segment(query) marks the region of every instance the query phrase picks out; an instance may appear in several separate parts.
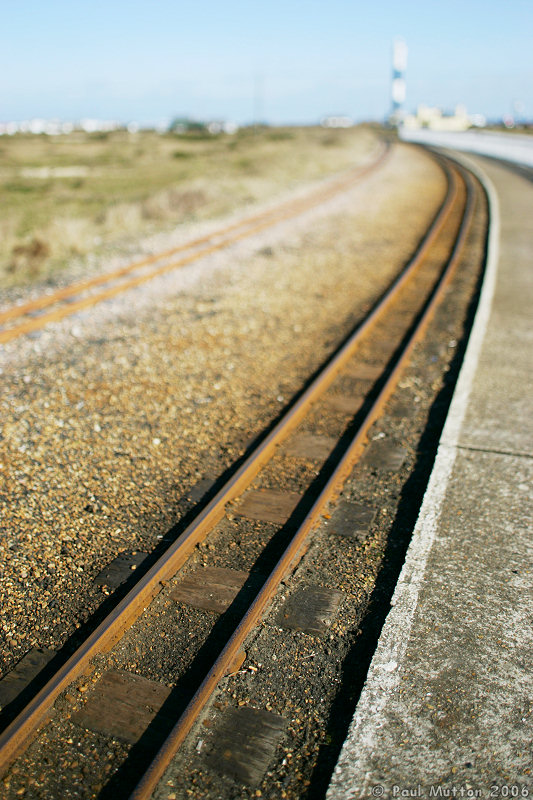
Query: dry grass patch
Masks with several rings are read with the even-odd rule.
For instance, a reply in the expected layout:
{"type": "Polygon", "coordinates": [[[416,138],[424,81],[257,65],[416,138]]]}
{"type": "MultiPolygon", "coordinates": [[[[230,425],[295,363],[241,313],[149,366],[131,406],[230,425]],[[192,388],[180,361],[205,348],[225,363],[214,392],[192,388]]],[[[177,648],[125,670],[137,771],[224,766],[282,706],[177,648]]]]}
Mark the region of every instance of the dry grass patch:
{"type": "Polygon", "coordinates": [[[82,256],[102,246],[115,246],[128,237],[168,230],[186,221],[218,217],[245,205],[268,201],[284,191],[368,160],[376,148],[376,133],[367,127],[333,131],[315,128],[241,130],[235,135],[200,136],[117,131],[103,136],[77,133],[56,137],[18,135],[4,138],[0,150],[0,199],[5,210],[0,229],[0,287],[20,285],[57,274],[73,255],[82,256]]]}

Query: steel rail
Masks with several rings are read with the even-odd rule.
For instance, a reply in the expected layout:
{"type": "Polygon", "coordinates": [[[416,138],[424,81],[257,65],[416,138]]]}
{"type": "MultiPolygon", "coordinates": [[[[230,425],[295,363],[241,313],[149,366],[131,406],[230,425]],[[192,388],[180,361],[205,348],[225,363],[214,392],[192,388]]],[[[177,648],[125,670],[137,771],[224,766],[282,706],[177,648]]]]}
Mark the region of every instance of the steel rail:
{"type": "Polygon", "coordinates": [[[274,453],[277,447],[302,418],[310,406],[331,384],[338,372],[355,351],[362,339],[382,316],[400,290],[421,266],[447,221],[459,199],[456,171],[445,169],[448,180],[448,189],[441,207],[412,259],[371,312],[291,407],[212,499],[161,557],[117,605],[87,639],[10,724],[0,736],[0,773],[4,770],[44,721],[58,696],[71,683],[83,674],[94,656],[109,649],[133,623],[160,590],[161,582],[170,579],[185,562],[196,545],[205,538],[213,527],[224,515],[226,505],[240,494],[274,453]]]}
{"type": "Polygon", "coordinates": [[[258,623],[284,578],[300,559],[303,553],[307,537],[320,521],[321,517],[327,506],[338,494],[364,449],[369,429],[379,416],[398,383],[415,347],[422,338],[457,268],[473,218],[474,208],[474,198],[472,184],[467,177],[467,200],[460,229],[446,267],[426,304],[424,312],[373,404],[325,486],[292,539],[203,681],[132,793],[129,800],[148,800],[220,681],[229,672],[247,637],[258,623]]]}
{"type": "Polygon", "coordinates": [[[15,320],[79,295],[91,289],[123,278],[135,271],[156,263],[182,252],[200,247],[221,237],[226,237],[220,242],[205,247],[199,251],[133,279],[53,311],[36,319],[28,320],[6,330],[0,331],[0,343],[5,343],[19,336],[41,328],[50,323],[71,315],[172,270],[185,266],[206,255],[224,248],[265,228],[300,214],[340,193],[380,166],[390,153],[390,145],[384,144],[376,158],[366,166],[353,169],[346,175],[306,197],[286,202],[277,207],[246,218],[170,249],[131,263],[117,269],[62,288],[48,295],[44,295],[22,305],[16,305],[0,312],[0,325],[15,320]],[[233,231],[241,231],[229,236],[233,231]]]}

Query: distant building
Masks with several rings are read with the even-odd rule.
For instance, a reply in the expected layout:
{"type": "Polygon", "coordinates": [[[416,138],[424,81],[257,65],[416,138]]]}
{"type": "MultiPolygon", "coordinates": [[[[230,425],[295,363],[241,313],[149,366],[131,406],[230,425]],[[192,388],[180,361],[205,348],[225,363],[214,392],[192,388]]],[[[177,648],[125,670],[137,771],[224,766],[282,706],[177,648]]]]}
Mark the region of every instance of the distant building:
{"type": "Polygon", "coordinates": [[[322,118],[320,123],[322,127],[331,128],[346,128],[354,126],[354,121],[351,117],[343,115],[335,115],[333,116],[327,116],[322,118]]]}
{"type": "Polygon", "coordinates": [[[19,133],[37,135],[48,135],[52,136],[71,133],[74,129],[74,124],[70,122],[62,122],[58,120],[49,120],[38,118],[24,121],[13,121],[0,123],[0,135],[14,135],[19,133]]]}
{"type": "Polygon", "coordinates": [[[79,128],[85,132],[90,133],[109,132],[117,130],[122,127],[120,123],[116,121],[101,120],[97,119],[83,118],[79,124],[79,128]]]}
{"type": "Polygon", "coordinates": [[[239,126],[235,122],[220,120],[213,120],[208,122],[196,120],[186,117],[177,117],[172,121],[168,127],[169,131],[177,134],[207,132],[213,135],[222,133],[233,134],[237,132],[239,126]]]}
{"type": "Polygon", "coordinates": [[[82,130],[89,133],[114,131],[121,127],[119,123],[114,121],[105,121],[93,119],[84,119],[77,123],[66,121],[62,121],[54,119],[50,120],[38,118],[24,121],[15,121],[0,123],[0,135],[14,135],[20,133],[25,134],[54,136],[61,135],[67,135],[77,130],[82,130]]]}
{"type": "Polygon", "coordinates": [[[421,105],[417,109],[416,114],[406,115],[403,120],[403,124],[406,129],[414,130],[424,128],[439,131],[464,131],[474,126],[483,127],[485,123],[484,118],[480,115],[468,115],[465,105],[458,105],[453,113],[445,113],[440,108],[421,105]]]}
{"type": "Polygon", "coordinates": [[[221,121],[214,120],[207,124],[207,129],[211,134],[216,135],[222,133],[224,133],[232,135],[236,133],[238,129],[238,125],[235,122],[221,121]]]}

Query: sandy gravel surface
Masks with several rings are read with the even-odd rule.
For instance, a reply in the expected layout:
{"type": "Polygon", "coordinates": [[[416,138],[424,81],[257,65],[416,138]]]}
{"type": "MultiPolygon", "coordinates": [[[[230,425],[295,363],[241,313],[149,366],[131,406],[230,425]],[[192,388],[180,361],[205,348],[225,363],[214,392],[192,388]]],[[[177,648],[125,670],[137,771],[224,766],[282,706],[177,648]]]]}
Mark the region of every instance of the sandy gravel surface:
{"type": "Polygon", "coordinates": [[[102,590],[93,586],[94,576],[121,551],[151,550],[184,512],[183,496],[199,479],[219,472],[243,452],[247,442],[277,415],[310,374],[336,346],[411,253],[442,199],[446,181],[428,156],[400,144],[380,171],[324,206],[125,295],[105,305],[46,329],[41,335],[7,344],[0,353],[2,375],[0,459],[2,606],[0,672],[4,672],[32,646],[56,648],[102,603],[102,590]]]}

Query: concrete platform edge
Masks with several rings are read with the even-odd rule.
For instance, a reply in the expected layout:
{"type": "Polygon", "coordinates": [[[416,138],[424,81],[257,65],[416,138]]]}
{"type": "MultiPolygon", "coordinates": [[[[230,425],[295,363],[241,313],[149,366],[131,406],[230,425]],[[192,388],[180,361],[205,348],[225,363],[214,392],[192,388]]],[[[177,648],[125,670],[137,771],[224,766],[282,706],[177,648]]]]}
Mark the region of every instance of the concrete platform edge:
{"type": "Polygon", "coordinates": [[[434,465],[402,571],[391,602],[391,609],[386,620],[350,727],[326,796],[328,800],[350,800],[374,795],[370,775],[364,775],[364,765],[368,763],[381,722],[382,712],[400,679],[399,667],[405,654],[429,555],[434,541],[445,495],[455,461],[461,427],[466,411],[485,333],[490,315],[495,288],[499,256],[500,228],[499,200],[493,184],[486,174],[468,158],[450,152],[446,154],[462,164],[476,176],[486,191],[489,207],[489,229],[485,273],[479,303],[464,359],[440,441],[434,465]]]}

